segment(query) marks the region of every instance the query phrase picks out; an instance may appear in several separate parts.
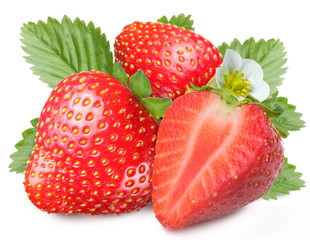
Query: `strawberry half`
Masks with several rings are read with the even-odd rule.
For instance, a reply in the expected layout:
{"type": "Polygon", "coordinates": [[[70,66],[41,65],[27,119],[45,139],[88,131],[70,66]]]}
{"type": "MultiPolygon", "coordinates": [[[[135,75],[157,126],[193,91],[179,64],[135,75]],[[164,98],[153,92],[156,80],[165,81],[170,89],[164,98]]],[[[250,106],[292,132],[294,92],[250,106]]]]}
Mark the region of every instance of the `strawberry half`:
{"type": "Polygon", "coordinates": [[[277,177],[283,165],[283,149],[280,137],[261,108],[255,104],[250,104],[239,107],[228,106],[218,95],[208,91],[190,93],[176,99],[166,113],[159,128],[157,145],[155,149],[156,155],[153,168],[153,191],[152,195],[155,215],[162,224],[168,228],[176,229],[205,220],[221,216],[239,208],[259,198],[267,192],[277,177]]]}
{"type": "Polygon", "coordinates": [[[148,77],[152,87],[154,97],[168,97],[174,99],[179,96],[184,94],[189,87],[191,82],[198,86],[202,86],[208,83],[215,73],[215,68],[220,66],[222,62],[222,58],[218,50],[211,42],[199,35],[189,30],[167,24],[146,22],[135,22],[124,27],[123,31],[116,37],[115,44],[115,60],[119,61],[125,70],[130,76],[140,69],[144,71],[148,77]]]}
{"type": "Polygon", "coordinates": [[[113,77],[99,72],[84,72],[70,76],[61,81],[52,92],[42,111],[38,127],[35,147],[25,172],[25,188],[31,201],[39,208],[50,213],[59,213],[118,214],[140,209],[150,202],[152,189],[150,181],[152,171],[151,167],[154,157],[154,150],[158,125],[141,105],[136,98],[126,87],[113,77]]]}

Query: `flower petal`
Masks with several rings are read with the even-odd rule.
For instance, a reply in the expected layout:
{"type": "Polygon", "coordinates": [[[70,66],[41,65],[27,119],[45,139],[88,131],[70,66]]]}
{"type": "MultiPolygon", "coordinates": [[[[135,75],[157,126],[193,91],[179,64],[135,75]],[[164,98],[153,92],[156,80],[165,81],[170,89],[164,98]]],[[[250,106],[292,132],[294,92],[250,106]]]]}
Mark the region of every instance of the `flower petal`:
{"type": "Polygon", "coordinates": [[[216,68],[216,72],[215,79],[218,87],[220,88],[224,88],[224,73],[222,68],[216,68]]]}
{"type": "Polygon", "coordinates": [[[243,60],[240,55],[236,51],[229,49],[227,49],[225,54],[223,62],[221,67],[225,73],[226,72],[230,73],[232,72],[239,71],[241,68],[243,64],[243,60]]]}
{"type": "Polygon", "coordinates": [[[267,82],[263,81],[262,81],[255,83],[252,87],[251,95],[255,98],[259,100],[259,101],[263,101],[269,97],[270,91],[270,87],[267,82]]]}
{"type": "Polygon", "coordinates": [[[243,59],[243,66],[241,70],[240,70],[244,75],[245,78],[251,80],[249,81],[253,84],[259,83],[257,82],[263,81],[263,71],[261,67],[256,61],[249,59],[243,59]]]}

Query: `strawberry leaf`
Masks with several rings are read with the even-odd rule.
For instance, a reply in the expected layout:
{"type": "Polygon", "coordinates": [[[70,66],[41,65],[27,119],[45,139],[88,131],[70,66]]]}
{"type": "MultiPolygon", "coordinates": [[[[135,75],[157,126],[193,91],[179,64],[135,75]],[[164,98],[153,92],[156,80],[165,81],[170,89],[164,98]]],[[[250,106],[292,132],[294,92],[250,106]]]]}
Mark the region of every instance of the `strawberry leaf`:
{"type": "Polygon", "coordinates": [[[9,156],[13,161],[9,166],[11,172],[21,173],[25,171],[27,163],[29,159],[35,145],[35,139],[37,130],[37,126],[39,119],[40,118],[36,118],[31,121],[32,128],[30,128],[26,130],[22,133],[23,139],[16,144],[15,147],[18,150],[9,156]]]}
{"type": "Polygon", "coordinates": [[[287,103],[287,98],[278,98],[278,104],[283,110],[282,114],[278,117],[273,119],[271,119],[271,121],[276,127],[278,129],[285,133],[287,135],[289,135],[289,131],[297,131],[304,127],[305,127],[305,123],[302,119],[301,121],[302,114],[298,112],[295,111],[296,107],[293,105],[287,103]]]}
{"type": "Polygon", "coordinates": [[[178,14],[180,15],[176,16],[175,15],[170,18],[170,20],[165,16],[162,17],[157,20],[157,22],[163,23],[166,24],[175,25],[179,27],[184,27],[185,29],[194,31],[193,25],[194,23],[194,21],[190,19],[191,17],[191,15],[184,16],[186,15],[184,14],[178,14]]]}
{"type": "Polygon", "coordinates": [[[82,71],[96,70],[111,74],[113,66],[113,56],[111,52],[109,43],[106,39],[105,34],[101,33],[100,28],[96,28],[92,22],[85,24],[85,22],[77,18],[72,22],[66,15],[60,22],[53,18],[48,18],[47,22],[39,21],[36,23],[30,22],[22,26],[21,31],[23,50],[29,55],[24,57],[27,62],[33,65],[32,68],[34,74],[39,76],[42,81],[48,84],[49,87],[54,87],[58,84],[60,80],[74,73],[78,73],[82,71]]]}
{"type": "Polygon", "coordinates": [[[281,85],[283,80],[282,75],[286,72],[287,68],[283,67],[287,60],[285,57],[286,55],[285,49],[283,44],[280,40],[271,39],[267,41],[262,39],[256,42],[252,37],[241,44],[239,40],[235,39],[229,44],[225,43],[218,47],[218,48],[222,55],[224,56],[227,49],[231,49],[236,51],[240,54],[242,58],[245,58],[254,60],[260,64],[263,70],[264,74],[264,80],[268,83],[270,87],[271,95],[277,92],[277,87],[281,85]]]}
{"type": "Polygon", "coordinates": [[[270,118],[270,120],[277,129],[282,137],[285,138],[288,136],[290,131],[297,131],[304,127],[305,127],[305,122],[301,119],[302,115],[301,113],[295,111],[296,107],[293,105],[288,103],[288,99],[284,97],[279,97],[278,98],[277,93],[275,93],[268,99],[261,103],[276,112],[280,113],[282,113],[277,116],[273,118],[270,118]]]}
{"type": "Polygon", "coordinates": [[[273,184],[270,190],[263,196],[262,197],[263,199],[268,200],[272,199],[277,200],[277,196],[281,194],[289,194],[291,190],[292,191],[296,191],[299,190],[303,187],[305,187],[305,183],[301,178],[302,174],[298,172],[295,171],[296,167],[293,165],[288,163],[288,159],[284,157],[284,164],[282,170],[277,179],[273,184]]]}

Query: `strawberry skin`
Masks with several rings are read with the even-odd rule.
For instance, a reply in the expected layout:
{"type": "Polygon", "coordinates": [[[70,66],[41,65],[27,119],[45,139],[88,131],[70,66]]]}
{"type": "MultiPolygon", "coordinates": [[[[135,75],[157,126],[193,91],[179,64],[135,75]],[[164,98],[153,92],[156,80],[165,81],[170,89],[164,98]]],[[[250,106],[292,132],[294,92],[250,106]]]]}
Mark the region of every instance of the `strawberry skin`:
{"type": "Polygon", "coordinates": [[[222,58],[218,50],[211,42],[199,35],[189,30],[167,24],[146,22],[135,22],[124,27],[123,31],[116,37],[114,48],[115,48],[115,59],[120,62],[125,70],[130,76],[140,69],[144,71],[149,78],[153,91],[154,97],[168,97],[174,99],[179,96],[184,94],[189,87],[191,82],[198,86],[202,86],[208,83],[215,73],[215,68],[220,66],[222,62],[222,58]]]}
{"type": "Polygon", "coordinates": [[[25,188],[32,203],[42,210],[51,213],[62,213],[69,214],[73,213],[100,214],[118,214],[140,209],[150,203],[152,187],[150,181],[152,170],[151,165],[153,161],[156,136],[158,125],[128,89],[113,77],[96,71],[78,73],[68,77],[61,81],[52,92],[42,111],[37,131],[36,144],[25,172],[25,188]]]}
{"type": "Polygon", "coordinates": [[[190,93],[176,99],[164,116],[157,135],[156,155],[153,168],[153,190],[152,197],[155,215],[164,226],[171,229],[176,229],[202,221],[215,218],[229,213],[259,198],[268,191],[280,172],[283,165],[283,148],[280,137],[260,107],[255,104],[250,104],[239,107],[232,107],[223,102],[220,97],[211,92],[206,91],[195,93],[190,93]]]}

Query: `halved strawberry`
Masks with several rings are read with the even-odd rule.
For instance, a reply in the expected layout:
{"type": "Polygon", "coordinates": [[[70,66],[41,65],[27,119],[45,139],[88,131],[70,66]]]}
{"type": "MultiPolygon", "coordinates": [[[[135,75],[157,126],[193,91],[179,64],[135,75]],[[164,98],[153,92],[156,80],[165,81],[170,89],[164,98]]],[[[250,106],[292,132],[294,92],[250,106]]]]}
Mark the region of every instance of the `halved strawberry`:
{"type": "Polygon", "coordinates": [[[167,111],[160,126],[157,144],[155,150],[156,154],[153,171],[153,191],[152,195],[155,215],[165,227],[177,229],[201,221],[221,216],[239,208],[259,198],[267,192],[277,177],[283,165],[283,149],[280,137],[261,108],[255,104],[250,104],[239,107],[228,106],[218,95],[208,91],[191,93],[178,98],[167,111]]]}
{"type": "Polygon", "coordinates": [[[114,78],[103,73],[93,71],[84,72],[70,76],[61,81],[52,92],[42,111],[38,125],[36,144],[25,172],[25,188],[31,201],[39,208],[50,213],[57,213],[118,214],[140,209],[150,203],[152,186],[150,181],[152,170],[151,165],[153,161],[158,124],[141,105],[137,99],[124,85],[114,78]]]}
{"type": "Polygon", "coordinates": [[[145,72],[149,79],[153,90],[153,96],[158,97],[168,97],[174,99],[183,94],[190,86],[190,81],[198,86],[204,86],[214,76],[216,67],[219,67],[222,62],[222,58],[217,48],[208,40],[190,30],[174,26],[168,24],[145,22],[135,22],[124,27],[123,31],[117,36],[114,44],[115,50],[115,59],[120,62],[126,72],[130,75],[134,74],[137,70],[141,69],[145,72]]]}

